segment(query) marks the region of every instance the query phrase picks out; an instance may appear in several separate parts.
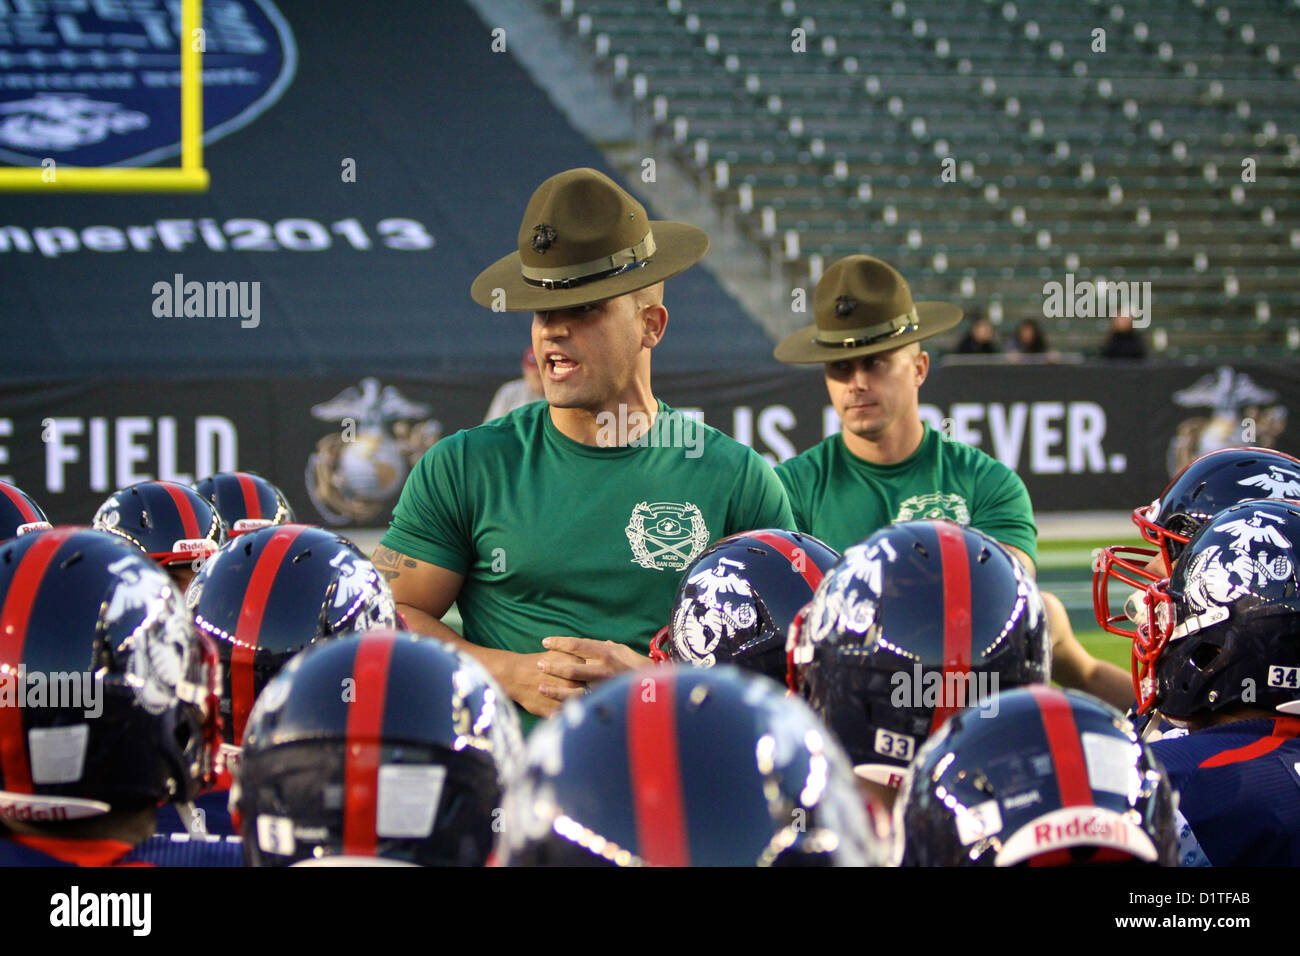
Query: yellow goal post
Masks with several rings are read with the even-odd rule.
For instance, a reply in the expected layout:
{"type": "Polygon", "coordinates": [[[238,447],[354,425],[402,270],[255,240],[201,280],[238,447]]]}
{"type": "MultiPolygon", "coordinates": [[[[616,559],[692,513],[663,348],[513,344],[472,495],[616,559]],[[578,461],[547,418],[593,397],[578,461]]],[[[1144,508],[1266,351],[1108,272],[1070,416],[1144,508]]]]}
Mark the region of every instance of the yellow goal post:
{"type": "Polygon", "coordinates": [[[202,24],[201,0],[182,0],[182,27],[180,41],[181,85],[181,165],[177,167],[22,167],[0,166],[0,191],[159,192],[205,192],[209,186],[209,174],[203,165],[203,115],[201,66],[202,44],[197,42],[202,24]]]}

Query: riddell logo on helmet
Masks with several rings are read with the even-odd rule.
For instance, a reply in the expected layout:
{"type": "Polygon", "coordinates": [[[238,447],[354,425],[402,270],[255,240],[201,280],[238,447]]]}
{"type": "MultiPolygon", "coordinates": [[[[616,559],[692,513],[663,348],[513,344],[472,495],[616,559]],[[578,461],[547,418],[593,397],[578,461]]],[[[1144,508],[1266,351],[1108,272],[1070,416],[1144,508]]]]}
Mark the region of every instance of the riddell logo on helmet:
{"type": "Polygon", "coordinates": [[[1123,852],[1145,862],[1154,862],[1160,856],[1154,843],[1144,831],[1118,812],[1097,806],[1072,806],[1046,813],[1029,822],[1005,839],[996,859],[998,866],[1010,866],[1052,850],[1083,846],[1104,847],[1123,852]]]}
{"type": "Polygon", "coordinates": [[[172,550],[177,553],[186,554],[202,554],[217,550],[214,542],[208,539],[182,539],[174,542],[172,550]]]}
{"type": "Polygon", "coordinates": [[[1061,844],[1071,845],[1081,837],[1104,841],[1109,845],[1127,845],[1129,826],[1121,820],[1101,817],[1094,812],[1075,816],[1067,822],[1039,822],[1034,825],[1034,843],[1040,847],[1049,847],[1061,844]]]}
{"type": "Polygon", "coordinates": [[[234,522],[232,530],[236,532],[245,532],[257,530],[264,527],[272,526],[275,522],[271,519],[257,518],[241,518],[234,522]]]}
{"type": "Polygon", "coordinates": [[[0,801],[0,820],[31,822],[58,822],[70,820],[66,807],[54,806],[44,808],[6,801],[0,801]]]}

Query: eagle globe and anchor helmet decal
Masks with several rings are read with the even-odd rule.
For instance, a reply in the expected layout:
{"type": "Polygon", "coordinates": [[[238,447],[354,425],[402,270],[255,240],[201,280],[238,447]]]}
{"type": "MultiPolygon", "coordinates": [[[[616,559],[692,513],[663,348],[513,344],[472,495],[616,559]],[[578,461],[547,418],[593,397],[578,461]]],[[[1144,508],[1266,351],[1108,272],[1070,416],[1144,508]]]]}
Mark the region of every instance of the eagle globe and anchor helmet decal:
{"type": "Polygon", "coordinates": [[[1300,715],[1300,574],[1296,546],[1300,539],[1300,501],[1275,499],[1248,500],[1223,510],[1201,529],[1185,548],[1171,577],[1148,586],[1145,595],[1145,622],[1139,626],[1132,652],[1134,687],[1141,714],[1156,708],[1165,717],[1180,721],[1216,713],[1239,704],[1300,715]]]}
{"type": "Polygon", "coordinates": [[[81,678],[81,701],[50,697],[47,706],[0,706],[0,809],[20,820],[61,821],[153,806],[162,801],[186,802],[213,782],[220,739],[217,728],[217,656],[213,643],[194,631],[174,582],[134,546],[103,532],[81,527],[58,527],[14,539],[0,547],[0,700],[21,691],[29,703],[41,675],[50,694],[56,677],[67,693],[66,677],[81,678]]]}
{"type": "Polygon", "coordinates": [[[921,748],[894,807],[895,860],[906,866],[1039,866],[1124,864],[1177,865],[1176,801],[1171,782],[1155,756],[1119,711],[1086,694],[1033,686],[1000,694],[998,714],[991,716],[968,710],[957,713],[921,748]]]}
{"type": "Polygon", "coordinates": [[[194,490],[204,497],[217,510],[228,529],[228,537],[232,539],[259,528],[295,522],[293,510],[282,491],[267,479],[253,472],[228,472],[214,474],[195,483],[194,490]]]}
{"type": "Polygon", "coordinates": [[[1143,621],[1142,591],[1162,577],[1147,568],[1155,557],[1163,556],[1167,576],[1195,533],[1221,511],[1240,502],[1257,498],[1281,498],[1300,499],[1300,460],[1282,452],[1266,448],[1251,446],[1218,449],[1195,460],[1181,471],[1152,504],[1134,509],[1133,520],[1144,540],[1154,547],[1112,546],[1101,550],[1094,568],[1094,608],[1097,621],[1104,630],[1129,639],[1137,638],[1137,625],[1143,621]],[[1124,601],[1122,610],[1113,609],[1110,587],[1118,581],[1124,601]]]}
{"type": "Polygon", "coordinates": [[[288,524],[260,529],[238,537],[206,561],[186,592],[185,599],[198,629],[215,639],[223,666],[221,709],[227,745],[239,746],[255,697],[292,656],[314,642],[378,627],[398,626],[392,593],[376,569],[350,541],[331,531],[306,525],[288,524]]]}
{"type": "Polygon", "coordinates": [[[227,530],[224,522],[210,502],[189,486],[169,481],[145,481],[124,488],[110,495],[95,513],[92,522],[94,528],[116,535],[132,543],[161,565],[188,564],[202,561],[227,541],[227,530]]]}
{"type": "Polygon", "coordinates": [[[921,743],[957,709],[995,704],[998,691],[1049,680],[1050,645],[1039,588],[1006,549],[982,533],[949,521],[913,521],[886,527],[846,551],[838,564],[827,573],[809,605],[796,616],[788,640],[790,689],[800,693],[843,743],[860,776],[886,786],[897,786],[921,743]]]}
{"type": "Polygon", "coordinates": [[[777,529],[746,532],[721,539],[699,555],[686,571],[679,586],[670,622],[652,641],[650,657],[657,662],[671,661],[709,667],[719,663],[734,663],[783,682],[786,670],[785,640],[793,616],[810,600],[823,576],[839,558],[839,554],[811,535],[777,529]]]}
{"type": "Polygon", "coordinates": [[[525,768],[507,792],[502,850],[505,865],[709,866],[884,865],[889,849],[871,826],[844,753],[803,701],[785,694],[774,681],[726,664],[709,669],[675,666],[628,672],[605,682],[539,725],[527,740],[525,768]]]}
{"type": "Polygon", "coordinates": [[[261,693],[250,717],[231,798],[241,814],[245,847],[254,866],[373,861],[377,858],[424,866],[486,864],[493,848],[504,790],[523,757],[518,720],[507,696],[475,660],[437,639],[382,628],[314,646],[295,657],[261,693]]]}

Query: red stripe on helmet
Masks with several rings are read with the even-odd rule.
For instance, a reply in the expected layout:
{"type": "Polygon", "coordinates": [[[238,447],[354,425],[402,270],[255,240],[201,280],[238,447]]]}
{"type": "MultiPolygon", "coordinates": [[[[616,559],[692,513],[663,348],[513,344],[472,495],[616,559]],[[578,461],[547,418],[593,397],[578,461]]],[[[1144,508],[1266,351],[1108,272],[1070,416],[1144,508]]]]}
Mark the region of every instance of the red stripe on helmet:
{"type": "Polygon", "coordinates": [[[345,745],[343,853],[347,855],[374,856],[377,848],[378,779],[381,755],[382,728],[390,663],[397,635],[390,633],[368,635],[359,641],[353,667],[354,697],[349,706],[345,745]]]}
{"type": "Polygon", "coordinates": [[[815,591],[823,578],[823,573],[819,567],[808,558],[807,552],[778,535],[765,532],[751,532],[747,536],[763,542],[776,550],[789,560],[793,569],[801,574],[811,591],[815,591]]]}
{"type": "Polygon", "coordinates": [[[631,790],[634,798],[639,854],[650,866],[689,866],[690,859],[675,726],[675,675],[670,671],[644,679],[633,679],[629,685],[627,703],[627,732],[631,790]]]}
{"type": "Polygon", "coordinates": [[[251,476],[238,472],[235,476],[239,484],[243,497],[245,514],[244,518],[259,519],[263,517],[257,487],[251,476]]]}
{"type": "Polygon", "coordinates": [[[186,489],[181,486],[166,481],[157,483],[169,494],[176,506],[183,526],[186,539],[196,539],[201,537],[196,514],[192,503],[186,493],[186,489]]]}
{"type": "MultiPolygon", "coordinates": [[[[942,573],[944,629],[943,666],[943,681],[940,706],[935,709],[930,729],[931,734],[937,731],[950,716],[962,708],[942,705],[956,703],[945,699],[949,689],[961,685],[972,691],[971,682],[964,680],[949,682],[949,674],[969,674],[972,661],[972,616],[970,566],[964,534],[959,526],[950,522],[933,522],[938,541],[942,573]]],[[[977,702],[967,699],[966,706],[972,706],[977,702]]]]}
{"type": "Polygon", "coordinates": [[[4,493],[19,511],[25,523],[29,523],[42,520],[21,491],[6,482],[0,482],[0,493],[4,493]]]}
{"type": "Polygon", "coordinates": [[[1038,704],[1055,770],[1062,807],[1091,805],[1095,802],[1087,770],[1087,766],[1069,699],[1062,693],[1044,686],[1028,686],[1028,690],[1038,704]]]}
{"type": "Polygon", "coordinates": [[[242,745],[242,736],[257,693],[254,672],[255,653],[259,644],[262,619],[268,597],[284,558],[296,537],[306,529],[302,526],[284,526],[273,533],[259,555],[248,582],[236,624],[236,630],[232,644],[231,671],[231,702],[234,745],[242,745]]]}
{"type": "MultiPolygon", "coordinates": [[[[38,590],[55,552],[71,536],[82,529],[76,528],[61,528],[48,531],[36,537],[14,570],[0,613],[0,681],[18,681],[18,666],[23,663],[24,649],[31,613],[38,590]]],[[[17,793],[34,793],[22,717],[23,709],[16,706],[0,706],[0,775],[4,790],[17,793]]]]}

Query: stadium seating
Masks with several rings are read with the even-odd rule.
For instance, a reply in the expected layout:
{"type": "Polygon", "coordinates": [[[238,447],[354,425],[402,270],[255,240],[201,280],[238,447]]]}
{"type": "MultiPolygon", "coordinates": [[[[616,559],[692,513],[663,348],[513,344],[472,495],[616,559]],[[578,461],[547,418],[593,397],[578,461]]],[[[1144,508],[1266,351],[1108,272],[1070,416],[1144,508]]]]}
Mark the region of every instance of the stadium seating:
{"type": "Polygon", "coordinates": [[[590,51],[594,61],[719,206],[765,251],[790,286],[806,284],[839,255],[867,251],[895,263],[924,298],[945,298],[989,310],[997,322],[1039,317],[1054,347],[1094,352],[1106,328],[1106,318],[1043,318],[1044,283],[1103,279],[1152,282],[1151,345],[1166,355],[1263,356],[1300,348],[1300,295],[1293,289],[1300,253],[1295,185],[1300,159],[1300,4],[1255,0],[1145,0],[1141,3],[989,0],[541,0],[590,51]]]}

